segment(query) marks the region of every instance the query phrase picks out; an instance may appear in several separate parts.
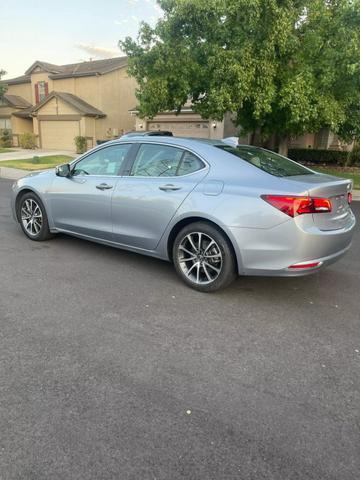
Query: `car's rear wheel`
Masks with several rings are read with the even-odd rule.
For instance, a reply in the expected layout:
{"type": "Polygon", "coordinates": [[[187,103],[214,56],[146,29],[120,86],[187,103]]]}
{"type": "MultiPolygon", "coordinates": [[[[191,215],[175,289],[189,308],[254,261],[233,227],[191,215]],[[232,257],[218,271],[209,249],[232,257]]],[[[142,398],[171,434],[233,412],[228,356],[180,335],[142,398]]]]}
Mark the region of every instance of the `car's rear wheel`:
{"type": "Polygon", "coordinates": [[[204,292],[211,292],[227,287],[236,277],[237,273],[235,257],[230,243],[226,236],[219,230],[210,224],[205,222],[196,222],[186,226],[178,233],[173,246],[173,261],[177,272],[186,284],[195,289],[204,292]]]}
{"type": "Polygon", "coordinates": [[[26,236],[32,240],[37,241],[41,241],[46,240],[52,237],[49,228],[46,212],[42,202],[34,193],[29,192],[22,196],[18,204],[18,216],[21,227],[26,236]]]}

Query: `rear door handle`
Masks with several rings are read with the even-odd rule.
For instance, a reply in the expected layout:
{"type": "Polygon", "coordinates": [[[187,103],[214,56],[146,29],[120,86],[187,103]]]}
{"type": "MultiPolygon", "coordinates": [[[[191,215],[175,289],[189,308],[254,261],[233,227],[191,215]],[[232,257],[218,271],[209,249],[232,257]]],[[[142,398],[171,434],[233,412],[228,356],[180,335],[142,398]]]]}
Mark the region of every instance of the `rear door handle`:
{"type": "Polygon", "coordinates": [[[176,191],[182,189],[180,188],[182,187],[171,184],[167,184],[165,185],[159,186],[159,189],[163,191],[176,191]]]}
{"type": "Polygon", "coordinates": [[[111,185],[109,185],[105,183],[100,183],[102,184],[96,185],[96,187],[97,189],[102,190],[112,189],[114,187],[111,185]]]}

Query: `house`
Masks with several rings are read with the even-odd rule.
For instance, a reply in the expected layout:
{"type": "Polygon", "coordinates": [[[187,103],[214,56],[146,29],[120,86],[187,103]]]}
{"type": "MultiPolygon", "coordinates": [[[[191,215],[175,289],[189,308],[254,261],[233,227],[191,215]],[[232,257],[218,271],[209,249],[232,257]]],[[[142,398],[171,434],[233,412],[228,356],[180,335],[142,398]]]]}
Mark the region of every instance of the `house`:
{"type": "MultiPolygon", "coordinates": [[[[229,112],[224,117],[222,121],[208,120],[204,119],[198,114],[193,111],[189,102],[182,108],[180,113],[173,111],[161,112],[152,119],[138,117],[138,112],[137,108],[130,109],[130,113],[136,116],[135,128],[137,131],[166,130],[170,130],[174,135],[179,136],[214,139],[221,139],[234,136],[239,137],[239,143],[246,144],[250,143],[252,135],[250,134],[239,136],[239,127],[235,126],[233,122],[234,115],[229,112]]],[[[325,128],[316,133],[310,133],[290,139],[289,148],[320,149],[342,150],[349,151],[353,149],[354,142],[347,144],[341,141],[338,136],[327,128],[325,128]]]]}
{"type": "Polygon", "coordinates": [[[137,116],[138,111],[135,107],[129,112],[136,116],[135,130],[139,131],[147,131],[168,130],[172,132],[174,136],[199,138],[220,139],[236,135],[238,129],[234,124],[232,120],[233,116],[229,113],[225,115],[222,121],[216,121],[211,119],[205,120],[198,114],[193,111],[190,104],[186,104],[181,110],[179,114],[172,112],[161,112],[152,119],[142,119],[137,116]]]}
{"type": "Polygon", "coordinates": [[[94,146],[97,140],[103,140],[120,136],[123,132],[135,129],[135,118],[129,111],[135,100],[136,81],[127,75],[127,57],[119,57],[110,59],[90,61],[66,65],[56,65],[41,61],[34,62],[22,76],[4,81],[8,87],[7,91],[0,102],[0,129],[7,128],[12,130],[14,144],[17,146],[19,135],[25,132],[31,132],[36,135],[38,147],[45,149],[75,150],[74,137],[80,135],[86,137],[88,149],[94,146]]]}
{"type": "MultiPolygon", "coordinates": [[[[186,104],[180,112],[161,112],[152,119],[139,119],[137,109],[133,107],[136,103],[135,91],[137,86],[136,80],[127,74],[127,57],[114,58],[63,65],[56,65],[41,61],[34,62],[22,76],[2,82],[8,86],[7,92],[0,100],[0,129],[12,129],[14,146],[18,145],[20,134],[27,132],[35,133],[38,147],[45,149],[75,150],[74,137],[80,135],[86,137],[87,148],[94,146],[97,141],[115,138],[128,131],[169,130],[175,135],[214,139],[236,136],[239,129],[232,123],[233,115],[229,113],[225,115],[222,121],[204,119],[192,110],[190,103],[186,104]]],[[[327,128],[315,134],[307,134],[291,140],[289,148],[307,148],[351,150],[353,145],[344,144],[327,128]]],[[[249,143],[250,136],[243,136],[238,140],[242,143],[249,143]]]]}

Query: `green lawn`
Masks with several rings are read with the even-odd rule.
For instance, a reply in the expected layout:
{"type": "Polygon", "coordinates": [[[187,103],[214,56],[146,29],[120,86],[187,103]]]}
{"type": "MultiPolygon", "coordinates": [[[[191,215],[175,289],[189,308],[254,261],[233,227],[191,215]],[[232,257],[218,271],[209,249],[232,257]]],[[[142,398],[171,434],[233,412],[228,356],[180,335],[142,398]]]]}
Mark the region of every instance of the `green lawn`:
{"type": "Polygon", "coordinates": [[[0,161],[0,168],[3,167],[16,168],[31,171],[47,169],[52,168],[58,165],[70,162],[74,157],[63,155],[52,155],[48,156],[38,157],[38,163],[36,163],[31,159],[23,159],[4,161],[0,161]]]}
{"type": "Polygon", "coordinates": [[[354,180],[353,181],[354,187],[354,189],[360,189],[360,172],[355,173],[350,171],[333,169],[330,166],[329,168],[325,167],[310,167],[314,170],[324,173],[336,176],[337,177],[354,180]]]}
{"type": "Polygon", "coordinates": [[[10,148],[6,148],[0,147],[0,154],[3,153],[13,152],[17,150],[14,150],[10,148]]]}

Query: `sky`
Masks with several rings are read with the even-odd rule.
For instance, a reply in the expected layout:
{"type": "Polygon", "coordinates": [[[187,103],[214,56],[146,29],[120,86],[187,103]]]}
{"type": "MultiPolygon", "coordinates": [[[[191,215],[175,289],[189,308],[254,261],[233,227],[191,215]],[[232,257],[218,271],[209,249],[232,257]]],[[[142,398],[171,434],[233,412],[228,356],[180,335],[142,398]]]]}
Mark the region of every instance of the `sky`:
{"type": "Polygon", "coordinates": [[[153,25],[162,14],[161,8],[157,5],[156,0],[67,0],[48,1],[29,0],[12,0],[1,10],[0,23],[0,68],[7,72],[3,79],[12,78],[23,74],[34,61],[40,60],[55,64],[66,64],[95,59],[109,58],[123,55],[116,44],[127,36],[136,38],[140,22],[145,21],[153,25]]]}

